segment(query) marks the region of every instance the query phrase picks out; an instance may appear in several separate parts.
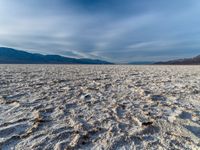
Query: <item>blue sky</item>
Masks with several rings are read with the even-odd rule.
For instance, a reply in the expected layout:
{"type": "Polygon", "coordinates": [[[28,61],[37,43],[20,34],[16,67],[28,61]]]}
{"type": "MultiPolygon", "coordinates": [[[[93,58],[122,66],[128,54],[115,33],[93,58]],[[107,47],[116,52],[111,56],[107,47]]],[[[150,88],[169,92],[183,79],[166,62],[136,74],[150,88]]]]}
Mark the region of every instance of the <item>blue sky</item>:
{"type": "Polygon", "coordinates": [[[0,0],[0,46],[12,47],[13,48],[46,54],[58,54],[71,57],[82,58],[96,58],[116,62],[147,61],[158,61],[186,57],[191,57],[200,54],[200,0],[122,0],[0,0]]]}

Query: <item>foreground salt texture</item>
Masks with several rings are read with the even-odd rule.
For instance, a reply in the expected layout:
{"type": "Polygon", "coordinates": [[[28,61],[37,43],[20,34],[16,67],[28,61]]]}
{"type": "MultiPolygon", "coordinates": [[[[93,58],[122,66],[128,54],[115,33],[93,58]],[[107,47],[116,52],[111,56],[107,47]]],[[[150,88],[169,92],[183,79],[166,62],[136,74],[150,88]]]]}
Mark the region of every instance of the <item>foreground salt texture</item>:
{"type": "Polygon", "coordinates": [[[24,149],[28,150],[33,149],[53,149],[57,150],[62,149],[200,149],[200,66],[107,66],[63,65],[0,65],[0,149],[4,150],[11,149],[24,149]]]}

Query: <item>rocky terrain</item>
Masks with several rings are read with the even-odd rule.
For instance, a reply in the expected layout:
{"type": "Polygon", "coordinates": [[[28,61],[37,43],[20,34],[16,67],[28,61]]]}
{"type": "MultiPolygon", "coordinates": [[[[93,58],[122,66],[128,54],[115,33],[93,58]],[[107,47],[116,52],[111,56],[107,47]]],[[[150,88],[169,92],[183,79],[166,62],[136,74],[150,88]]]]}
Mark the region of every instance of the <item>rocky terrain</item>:
{"type": "Polygon", "coordinates": [[[109,149],[153,149],[157,150],[176,149],[200,149],[200,66],[129,66],[112,65],[106,66],[90,65],[0,65],[0,149],[5,150],[20,150],[24,149],[29,150],[48,150],[53,149],[57,150],[86,149],[102,150],[109,149]]]}

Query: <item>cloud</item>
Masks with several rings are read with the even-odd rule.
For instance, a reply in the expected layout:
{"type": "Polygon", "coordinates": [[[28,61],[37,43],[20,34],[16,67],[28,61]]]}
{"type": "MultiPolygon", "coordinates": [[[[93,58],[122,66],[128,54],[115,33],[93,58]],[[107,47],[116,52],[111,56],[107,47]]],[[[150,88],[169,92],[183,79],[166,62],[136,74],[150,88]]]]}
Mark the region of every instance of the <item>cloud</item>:
{"type": "Polygon", "coordinates": [[[197,19],[200,14],[200,2],[197,0],[186,1],[188,0],[167,1],[147,0],[141,1],[123,0],[95,0],[97,1],[83,0],[31,0],[28,1],[24,0],[0,0],[0,45],[5,46],[22,49],[33,52],[38,52],[46,54],[58,54],[72,57],[85,58],[95,58],[104,59],[116,62],[138,61],[171,59],[173,57],[182,57],[199,54],[200,43],[200,27],[199,29],[200,21],[197,19]]]}

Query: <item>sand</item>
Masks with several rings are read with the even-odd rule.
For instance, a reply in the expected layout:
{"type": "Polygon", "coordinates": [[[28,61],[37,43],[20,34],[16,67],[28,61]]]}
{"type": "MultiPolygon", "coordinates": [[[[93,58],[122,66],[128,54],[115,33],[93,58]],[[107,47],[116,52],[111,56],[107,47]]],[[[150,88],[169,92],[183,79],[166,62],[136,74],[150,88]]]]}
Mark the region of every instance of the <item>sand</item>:
{"type": "Polygon", "coordinates": [[[24,149],[28,150],[37,149],[48,150],[53,149],[57,150],[72,149],[97,149],[101,150],[114,149],[153,149],[157,150],[174,149],[200,149],[200,66],[136,66],[110,65],[106,66],[90,65],[0,65],[0,149],[5,150],[13,149],[20,150],[24,149]]]}

